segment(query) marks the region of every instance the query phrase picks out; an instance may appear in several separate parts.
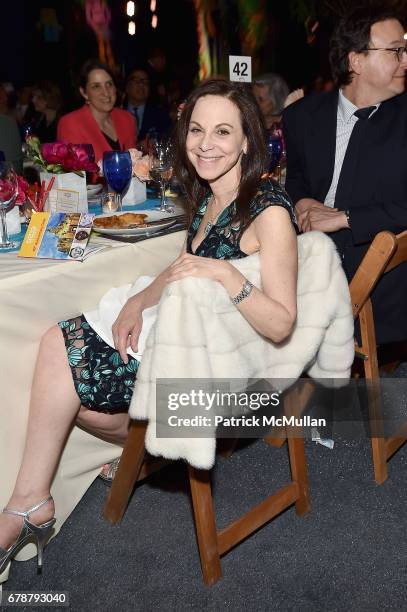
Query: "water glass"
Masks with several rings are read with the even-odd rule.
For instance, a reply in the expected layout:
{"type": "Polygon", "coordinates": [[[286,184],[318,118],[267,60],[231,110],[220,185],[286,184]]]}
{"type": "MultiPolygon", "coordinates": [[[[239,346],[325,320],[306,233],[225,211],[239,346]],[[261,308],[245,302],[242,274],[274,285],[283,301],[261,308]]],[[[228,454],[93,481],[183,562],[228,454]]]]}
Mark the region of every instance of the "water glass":
{"type": "Polygon", "coordinates": [[[0,161],[0,212],[1,234],[0,250],[14,247],[16,244],[9,240],[6,218],[6,213],[13,208],[17,196],[18,190],[17,176],[11,163],[4,161],[0,161]]]}
{"type": "Polygon", "coordinates": [[[115,198],[117,201],[118,210],[122,210],[122,196],[128,187],[132,176],[132,165],[130,153],[127,151],[108,151],[103,154],[103,172],[109,186],[109,188],[115,192],[115,198]]]}

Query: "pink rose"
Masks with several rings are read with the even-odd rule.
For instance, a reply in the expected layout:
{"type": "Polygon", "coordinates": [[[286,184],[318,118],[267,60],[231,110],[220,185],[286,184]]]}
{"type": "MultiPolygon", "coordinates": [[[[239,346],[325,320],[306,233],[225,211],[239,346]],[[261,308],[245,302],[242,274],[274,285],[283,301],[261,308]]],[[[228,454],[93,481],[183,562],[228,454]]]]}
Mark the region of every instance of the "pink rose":
{"type": "Polygon", "coordinates": [[[5,178],[6,179],[0,179],[0,191],[1,201],[5,202],[9,202],[13,197],[15,193],[15,184],[11,181],[5,178]]]}
{"type": "Polygon", "coordinates": [[[27,181],[22,177],[21,176],[17,176],[17,197],[15,201],[16,205],[21,205],[25,203],[26,199],[26,193],[29,189],[29,185],[27,181]]]}
{"type": "Polygon", "coordinates": [[[62,164],[68,153],[68,145],[64,143],[60,142],[55,142],[53,143],[48,143],[41,145],[41,153],[45,161],[49,164],[62,164]]]}

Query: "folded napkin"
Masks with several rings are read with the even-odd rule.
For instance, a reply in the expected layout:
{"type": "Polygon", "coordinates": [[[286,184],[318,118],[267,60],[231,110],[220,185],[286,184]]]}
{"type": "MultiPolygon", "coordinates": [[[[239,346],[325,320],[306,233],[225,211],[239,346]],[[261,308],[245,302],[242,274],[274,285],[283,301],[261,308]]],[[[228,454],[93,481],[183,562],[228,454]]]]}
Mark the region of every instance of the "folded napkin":
{"type": "MultiPolygon", "coordinates": [[[[83,313],[86,319],[90,325],[103,340],[110,346],[114,348],[114,344],[112,334],[112,326],[119,314],[121,310],[129,298],[145,289],[154,279],[154,277],[146,276],[140,276],[134,284],[128,284],[110,289],[102,298],[96,310],[83,313]]],[[[148,334],[157,317],[158,305],[143,310],[143,324],[138,343],[138,350],[136,354],[129,347],[126,352],[136,359],[140,360],[142,356],[148,334]]]]}

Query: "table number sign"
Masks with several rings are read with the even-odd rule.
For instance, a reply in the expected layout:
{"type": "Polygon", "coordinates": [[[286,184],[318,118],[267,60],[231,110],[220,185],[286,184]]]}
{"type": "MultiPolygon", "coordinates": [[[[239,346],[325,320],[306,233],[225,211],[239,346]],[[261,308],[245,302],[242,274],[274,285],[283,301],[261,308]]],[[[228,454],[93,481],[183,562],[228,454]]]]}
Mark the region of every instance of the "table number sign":
{"type": "Polygon", "coordinates": [[[65,189],[57,189],[56,192],[55,206],[55,210],[50,209],[53,212],[76,213],[79,212],[79,194],[77,191],[65,189]]]}
{"type": "Polygon", "coordinates": [[[234,56],[230,55],[229,58],[229,73],[231,81],[246,82],[251,82],[252,78],[251,60],[251,56],[234,56]]]}
{"type": "Polygon", "coordinates": [[[50,212],[88,212],[86,177],[82,177],[72,172],[66,173],[56,174],[41,172],[40,177],[47,184],[52,176],[56,177],[48,197],[49,202],[45,205],[50,212]],[[76,196],[72,195],[76,192],[76,196]]]}

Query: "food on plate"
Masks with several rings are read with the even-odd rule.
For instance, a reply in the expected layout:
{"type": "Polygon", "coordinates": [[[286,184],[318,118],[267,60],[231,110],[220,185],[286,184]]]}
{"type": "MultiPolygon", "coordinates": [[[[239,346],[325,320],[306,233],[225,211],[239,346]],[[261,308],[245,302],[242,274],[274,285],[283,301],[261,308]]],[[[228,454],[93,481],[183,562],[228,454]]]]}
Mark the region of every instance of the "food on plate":
{"type": "Polygon", "coordinates": [[[94,228],[113,229],[117,229],[124,228],[135,225],[143,226],[148,215],[144,214],[136,213],[129,213],[131,212],[120,215],[114,215],[112,216],[95,218],[94,223],[94,228]]]}

